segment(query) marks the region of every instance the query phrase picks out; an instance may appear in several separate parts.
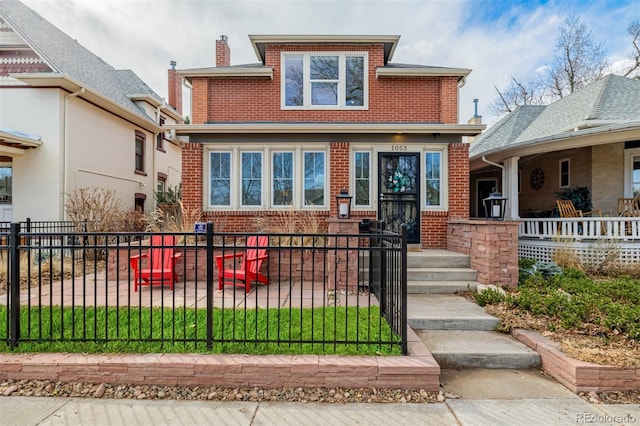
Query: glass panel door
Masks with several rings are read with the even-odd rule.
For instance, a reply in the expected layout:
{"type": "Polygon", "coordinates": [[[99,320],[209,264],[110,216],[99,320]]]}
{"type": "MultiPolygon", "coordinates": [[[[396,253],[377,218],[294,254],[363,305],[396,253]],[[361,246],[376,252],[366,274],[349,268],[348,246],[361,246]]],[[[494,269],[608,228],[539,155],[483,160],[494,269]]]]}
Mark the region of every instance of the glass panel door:
{"type": "Polygon", "coordinates": [[[385,221],[387,229],[399,233],[400,225],[405,224],[407,228],[408,243],[420,243],[419,192],[419,154],[403,154],[379,153],[379,162],[380,177],[379,186],[379,219],[385,221]]]}

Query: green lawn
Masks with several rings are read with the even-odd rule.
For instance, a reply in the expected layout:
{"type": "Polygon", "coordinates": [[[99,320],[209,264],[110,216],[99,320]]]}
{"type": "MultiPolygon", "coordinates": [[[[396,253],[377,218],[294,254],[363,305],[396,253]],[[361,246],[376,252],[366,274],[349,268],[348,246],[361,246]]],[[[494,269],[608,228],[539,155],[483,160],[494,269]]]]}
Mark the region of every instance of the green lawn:
{"type": "MultiPolygon", "coordinates": [[[[21,338],[29,340],[20,343],[16,351],[23,352],[149,353],[194,353],[293,354],[386,355],[401,355],[400,337],[395,335],[377,308],[334,307],[309,309],[265,309],[249,310],[215,309],[213,315],[213,350],[207,350],[207,314],[205,309],[190,309],[132,308],[128,307],[112,308],[64,308],[31,308],[30,315],[26,308],[21,309],[21,338]],[[318,340],[331,341],[332,343],[311,343],[318,340]]],[[[0,309],[1,325],[0,340],[7,341],[7,308],[3,305],[0,309]]],[[[0,352],[10,351],[9,345],[0,344],[0,352]]]]}

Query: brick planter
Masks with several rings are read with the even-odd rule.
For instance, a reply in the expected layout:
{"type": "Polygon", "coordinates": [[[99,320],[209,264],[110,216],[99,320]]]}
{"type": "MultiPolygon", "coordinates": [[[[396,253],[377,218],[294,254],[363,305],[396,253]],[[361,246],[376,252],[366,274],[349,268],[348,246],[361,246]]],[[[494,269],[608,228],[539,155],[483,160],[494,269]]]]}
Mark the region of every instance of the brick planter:
{"type": "MultiPolygon", "coordinates": [[[[268,271],[271,281],[278,282],[323,282],[331,277],[330,271],[335,271],[336,254],[335,250],[315,249],[309,249],[302,247],[292,247],[294,248],[268,249],[268,271]]],[[[176,271],[180,280],[191,281],[204,281],[206,277],[206,247],[191,247],[176,246],[175,251],[182,254],[176,265],[176,271]]],[[[130,278],[129,256],[144,252],[147,248],[128,247],[124,246],[120,248],[113,248],[109,250],[107,264],[107,272],[109,279],[125,280],[130,278]]],[[[348,265],[345,252],[340,251],[338,255],[343,264],[339,269],[344,274],[348,265]]],[[[352,265],[357,257],[357,251],[353,251],[348,260],[352,265]]],[[[357,278],[357,268],[352,267],[349,272],[357,278]]],[[[217,273],[216,265],[214,261],[214,273],[217,273]]],[[[357,283],[357,279],[351,278],[351,282],[357,283]]],[[[344,276],[340,279],[348,279],[344,276]]]]}
{"type": "Polygon", "coordinates": [[[607,366],[575,360],[562,352],[557,344],[535,332],[517,329],[512,332],[513,336],[540,354],[542,364],[546,371],[562,384],[575,393],[582,392],[624,391],[640,389],[640,368],[607,366]]]}
{"type": "Polygon", "coordinates": [[[306,249],[301,247],[292,249],[268,250],[269,277],[273,280],[299,282],[320,282],[324,281],[327,273],[327,269],[325,265],[327,258],[327,250],[317,249],[306,249]]]}
{"type": "MultiPolygon", "coordinates": [[[[181,255],[176,264],[176,268],[177,274],[180,280],[191,281],[204,281],[206,277],[206,247],[191,247],[177,246],[174,250],[181,255]]],[[[135,255],[146,252],[147,247],[127,246],[123,246],[119,248],[110,248],[108,253],[107,266],[107,272],[109,279],[125,280],[133,277],[133,271],[130,272],[129,257],[135,255]]]]}

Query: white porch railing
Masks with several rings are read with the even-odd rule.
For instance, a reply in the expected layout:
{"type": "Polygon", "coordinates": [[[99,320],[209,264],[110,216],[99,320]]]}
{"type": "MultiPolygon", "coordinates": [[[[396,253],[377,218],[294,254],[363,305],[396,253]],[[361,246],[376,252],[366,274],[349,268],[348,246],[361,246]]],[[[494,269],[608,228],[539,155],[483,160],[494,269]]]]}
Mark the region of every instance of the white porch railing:
{"type": "Polygon", "coordinates": [[[550,218],[520,219],[522,222],[519,227],[519,238],[564,239],[569,238],[577,240],[615,240],[626,241],[637,240],[640,244],[640,217],[592,217],[587,218],[550,218]]]}
{"type": "Polygon", "coordinates": [[[572,250],[583,264],[590,264],[615,261],[624,264],[640,264],[640,217],[590,217],[588,218],[544,218],[520,219],[519,232],[519,256],[546,262],[552,261],[558,250],[572,250]]]}

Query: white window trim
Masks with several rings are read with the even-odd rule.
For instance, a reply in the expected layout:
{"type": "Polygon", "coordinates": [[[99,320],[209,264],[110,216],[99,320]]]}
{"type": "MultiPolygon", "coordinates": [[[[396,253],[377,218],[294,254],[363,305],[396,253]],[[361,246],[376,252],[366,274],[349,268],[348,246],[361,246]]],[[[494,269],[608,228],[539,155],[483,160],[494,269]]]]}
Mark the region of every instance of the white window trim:
{"type": "Polygon", "coordinates": [[[364,51],[359,51],[337,52],[313,51],[315,52],[281,52],[281,109],[288,110],[368,110],[368,52],[364,51]],[[338,88],[338,105],[311,105],[310,60],[311,56],[339,56],[339,73],[338,88]],[[346,80],[346,56],[363,56],[364,83],[363,106],[348,106],[345,104],[346,80]],[[303,56],[303,106],[290,106],[286,105],[286,75],[285,58],[288,56],[303,56]]]}
{"type": "Polygon", "coordinates": [[[420,160],[421,162],[421,189],[422,207],[423,211],[448,211],[448,189],[449,185],[448,170],[448,150],[446,146],[439,147],[435,146],[430,146],[423,149],[420,160]],[[425,158],[427,153],[440,153],[440,168],[441,174],[440,178],[441,186],[441,197],[439,205],[426,205],[425,187],[426,183],[426,175],[425,158]]]}
{"type": "Polygon", "coordinates": [[[377,175],[372,174],[376,168],[377,170],[377,165],[374,166],[376,156],[374,155],[374,151],[370,149],[360,149],[356,148],[351,150],[350,158],[350,162],[352,162],[352,166],[350,172],[350,184],[353,189],[353,199],[352,210],[370,210],[374,209],[374,187],[374,181],[377,180],[377,175]],[[357,153],[369,153],[369,204],[356,204],[356,196],[355,192],[356,184],[356,160],[355,158],[357,153]]]}
{"type": "MultiPolygon", "coordinates": [[[[296,149],[270,149],[268,151],[270,168],[273,169],[273,155],[277,153],[292,153],[293,165],[292,177],[293,189],[292,200],[294,208],[298,205],[296,198],[298,191],[300,190],[299,185],[299,178],[297,178],[298,169],[297,160],[296,149]]],[[[290,205],[277,205],[273,204],[274,196],[273,180],[274,178],[273,172],[269,174],[270,178],[268,182],[269,188],[269,197],[268,204],[271,209],[278,210],[287,209],[291,207],[290,205]]]]}
{"type": "Polygon", "coordinates": [[[571,185],[571,177],[570,179],[571,172],[570,174],[571,170],[570,158],[563,158],[565,159],[560,159],[558,162],[558,187],[561,188],[569,188],[571,185]],[[565,162],[568,164],[567,178],[568,182],[567,185],[562,185],[562,163],[565,162]]]}
{"type": "Polygon", "coordinates": [[[234,177],[232,171],[230,174],[230,205],[219,205],[211,204],[211,153],[226,153],[230,154],[230,166],[233,171],[234,164],[234,160],[237,156],[237,151],[234,149],[231,150],[227,149],[210,149],[206,151],[207,184],[202,186],[206,189],[205,196],[207,209],[232,210],[234,203],[234,177]]]}
{"type": "MultiPolygon", "coordinates": [[[[265,160],[264,156],[265,154],[263,149],[238,149],[237,161],[238,179],[237,203],[241,209],[263,209],[265,205],[265,160]],[[242,155],[246,153],[252,154],[256,153],[261,154],[262,163],[260,180],[261,178],[261,189],[260,193],[261,197],[261,201],[259,205],[246,205],[242,204],[242,155]]],[[[233,177],[233,171],[232,173],[232,179],[233,177]]]]}
{"type": "Polygon", "coordinates": [[[634,197],[633,189],[632,187],[633,183],[633,179],[632,175],[633,171],[633,157],[640,156],[640,148],[634,148],[630,149],[624,149],[624,197],[630,198],[634,197]]]}
{"type": "MultiPolygon", "coordinates": [[[[300,163],[301,175],[300,179],[301,185],[300,191],[295,191],[300,194],[302,207],[306,209],[316,210],[320,209],[325,210],[328,206],[328,187],[327,183],[329,182],[328,175],[328,153],[326,150],[318,149],[300,149],[300,163]],[[322,205],[309,205],[305,204],[304,195],[305,188],[304,185],[305,176],[304,161],[304,153],[323,153],[324,155],[323,173],[325,182],[324,183],[323,194],[324,204],[322,205]]],[[[295,187],[295,181],[294,183],[294,189],[295,187]]]]}
{"type": "Polygon", "coordinates": [[[275,211],[292,209],[328,211],[330,206],[329,193],[329,182],[330,148],[329,144],[312,144],[291,148],[292,144],[256,145],[252,144],[240,147],[235,147],[231,149],[222,149],[214,147],[207,147],[204,154],[207,182],[203,186],[203,202],[205,210],[240,211],[271,210],[275,211]],[[263,156],[262,179],[262,202],[260,206],[242,205],[242,198],[241,187],[242,183],[241,170],[241,156],[242,152],[260,152],[263,156]],[[325,205],[304,205],[303,193],[304,189],[304,152],[323,152],[325,157],[324,168],[325,178],[324,195],[325,205]],[[273,200],[272,169],[273,154],[279,152],[289,152],[293,154],[293,205],[274,205],[273,200]],[[231,154],[230,163],[231,167],[230,182],[231,193],[230,205],[210,205],[211,177],[211,154],[214,152],[231,154]]]}

